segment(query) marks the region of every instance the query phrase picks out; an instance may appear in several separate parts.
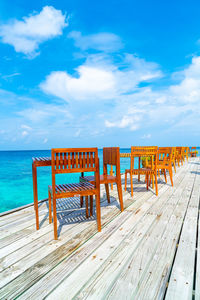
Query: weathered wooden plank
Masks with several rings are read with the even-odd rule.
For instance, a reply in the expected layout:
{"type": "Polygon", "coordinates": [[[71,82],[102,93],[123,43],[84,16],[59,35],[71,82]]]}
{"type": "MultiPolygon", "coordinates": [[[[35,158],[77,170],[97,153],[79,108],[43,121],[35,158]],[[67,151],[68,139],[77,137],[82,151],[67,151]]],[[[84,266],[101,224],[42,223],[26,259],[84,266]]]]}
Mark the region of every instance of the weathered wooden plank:
{"type": "Polygon", "coordinates": [[[198,235],[197,248],[197,252],[196,269],[196,274],[195,291],[195,299],[200,299],[200,219],[198,219],[198,235]]]}
{"type": "MultiPolygon", "coordinates": [[[[30,224],[29,222],[24,225],[23,222],[23,217],[20,223],[23,227],[15,225],[17,224],[12,223],[11,229],[10,231],[8,230],[4,231],[4,235],[1,235],[0,245],[0,249],[4,248],[3,247],[11,245],[11,246],[15,251],[17,247],[12,247],[13,242],[22,239],[20,238],[24,239],[24,236],[27,236],[30,231],[30,234],[35,232],[35,216],[33,208],[32,209],[32,218],[30,224]]],[[[73,201],[69,201],[70,199],[69,197],[68,200],[64,200],[64,204],[62,208],[62,209],[72,207],[70,208],[74,208],[74,198],[73,201]]],[[[40,214],[40,220],[43,227],[44,225],[48,223],[44,220],[40,214]]],[[[106,197],[106,196],[101,199],[101,205],[104,205],[104,202],[107,202],[106,197]]],[[[110,206],[114,205],[114,204],[117,200],[112,197],[110,206]]],[[[42,210],[46,216],[47,218],[48,214],[47,207],[44,207],[46,208],[42,210]]],[[[130,205],[130,200],[129,200],[125,198],[125,205],[128,206],[130,205]]],[[[79,200],[78,201],[76,198],[77,208],[79,208],[79,200]]],[[[22,244],[21,247],[23,246],[23,242],[22,240],[22,244]]],[[[95,202],[94,204],[94,209],[95,207],[95,202]]],[[[41,232],[40,230],[39,233],[41,232]]]]}
{"type": "MultiPolygon", "coordinates": [[[[40,248],[46,244],[50,243],[53,239],[53,235],[49,233],[52,231],[52,225],[49,225],[43,228],[42,228],[38,231],[36,231],[29,235],[1,249],[0,250],[0,271],[10,266],[24,257],[28,255],[40,248]],[[23,251],[21,251],[22,246],[23,247],[23,251]]],[[[65,219],[68,220],[74,218],[74,222],[77,217],[74,213],[74,210],[70,211],[65,211],[64,216],[65,219]]],[[[70,224],[70,226],[65,226],[62,230],[62,235],[66,233],[67,229],[68,230],[77,224],[70,224]]],[[[108,200],[102,200],[102,205],[103,203],[108,200]]],[[[79,198],[78,201],[78,206],[80,205],[79,202],[79,198]]],[[[113,198],[111,202],[114,202],[113,198]]],[[[84,209],[79,210],[83,210],[83,214],[84,213],[84,209]]]]}
{"type": "MultiPolygon", "coordinates": [[[[193,289],[194,270],[195,262],[196,238],[198,216],[199,206],[199,193],[196,195],[192,195],[187,211],[184,222],[183,227],[180,238],[180,240],[172,271],[170,278],[169,285],[167,289],[166,299],[192,299],[193,289]]],[[[196,187],[200,193],[200,177],[199,175],[196,181],[196,187]]]]}
{"type": "MultiPolygon", "coordinates": [[[[104,248],[100,249],[99,250],[101,261],[98,261],[101,267],[97,269],[98,265],[96,260],[94,265],[90,268],[90,264],[87,260],[66,280],[62,282],[60,286],[49,295],[50,299],[52,299],[55,297],[61,297],[67,292],[70,298],[74,297],[78,290],[82,290],[81,289],[87,281],[91,279],[92,283],[94,278],[99,282],[100,278],[100,275],[105,274],[109,274],[105,281],[103,279],[103,283],[107,284],[111,276],[115,273],[118,268],[117,273],[120,272],[123,266],[124,257],[130,256],[130,247],[137,248],[138,243],[144,238],[146,238],[141,234],[138,235],[143,237],[140,239],[136,233],[136,231],[134,231],[131,236],[126,236],[124,242],[120,244],[120,246],[113,252],[117,252],[119,260],[115,261],[116,255],[112,258],[112,254],[104,261],[102,258],[103,253],[105,252],[104,248]],[[82,274],[85,267],[87,266],[87,273],[82,274]],[[72,285],[70,284],[73,282],[77,282],[72,285]],[[98,271],[101,270],[101,272],[98,271]]],[[[150,214],[146,214],[143,221],[146,222],[139,227],[141,231],[145,234],[142,230],[146,229],[147,230],[152,226],[147,222],[148,218],[152,218],[157,224],[158,220],[157,215],[150,214]]],[[[105,285],[100,287],[101,292],[105,292],[105,285]]],[[[98,294],[92,295],[95,299],[100,299],[98,294]]],[[[158,200],[155,195],[156,203],[157,205],[158,200]]],[[[141,210],[135,213],[140,214],[141,210]]],[[[91,286],[87,287],[90,291],[91,286]]],[[[92,260],[92,257],[88,258],[92,260]]],[[[84,295],[85,290],[83,290],[84,295]]],[[[102,295],[103,298],[105,295],[102,295]]]]}
{"type": "MultiPolygon", "coordinates": [[[[95,277],[96,279],[96,285],[95,287],[88,284],[84,290],[83,288],[83,295],[85,291],[86,292],[87,287],[90,295],[89,297],[92,297],[101,299],[101,297],[105,297],[107,289],[108,290],[109,290],[110,286],[110,283],[112,286],[112,281],[115,280],[119,273],[120,275],[121,273],[121,267],[119,267],[117,266],[123,264],[123,260],[120,259],[123,258],[119,255],[119,259],[117,260],[116,261],[116,266],[115,266],[113,261],[112,260],[112,265],[108,269],[105,267],[101,273],[98,272],[95,277]],[[93,288],[94,293],[92,295],[91,290],[92,286],[94,289],[93,288]],[[105,277],[105,273],[107,274],[106,279],[105,277]],[[100,285],[100,281],[101,279],[101,284],[100,285]],[[97,289],[97,285],[98,287],[98,292],[97,289]],[[122,264],[121,262],[122,260],[122,264]],[[117,269],[118,267],[118,271],[117,269]],[[104,292],[104,296],[103,294],[104,292]]],[[[141,253],[143,256],[143,247],[142,250],[140,249],[135,257],[136,257],[141,253]]],[[[117,285],[117,289],[122,286],[123,288],[123,283],[122,285],[120,281],[120,284],[117,285]]],[[[129,249],[127,249],[127,252],[130,251],[130,243],[129,245],[129,249]]],[[[143,262],[145,263],[149,262],[147,261],[149,260],[145,261],[143,262]]],[[[94,281],[92,278],[92,283],[93,285],[94,281]]],[[[163,214],[160,218],[160,219],[163,218],[163,214]]],[[[158,232],[158,236],[160,234],[159,230],[158,232]]],[[[155,226],[156,229],[159,229],[157,228],[159,227],[155,226]]],[[[123,297],[125,297],[125,296],[122,292],[123,297]]],[[[130,283],[128,280],[128,284],[130,285],[130,283]]],[[[122,270],[124,267],[123,265],[122,270]]],[[[168,210],[165,211],[168,212],[168,210]]],[[[133,253],[129,254],[132,255],[132,254],[133,253]]],[[[81,297],[81,295],[78,296],[81,297]]]]}
{"type": "MultiPolygon", "coordinates": [[[[138,282],[138,287],[135,291],[134,296],[135,298],[144,299],[162,299],[166,289],[166,285],[169,275],[173,261],[176,250],[176,246],[184,219],[184,215],[187,208],[188,202],[190,198],[191,191],[193,183],[194,182],[189,179],[186,187],[180,198],[177,208],[173,213],[172,218],[176,218],[176,224],[172,227],[169,222],[164,238],[161,242],[144,277],[138,282]]],[[[173,297],[169,299],[177,299],[173,297]]]]}
{"type": "MultiPolygon", "coordinates": [[[[53,238],[52,234],[50,234],[52,231],[52,225],[48,225],[38,231],[33,232],[32,234],[28,235],[21,239],[1,249],[0,250],[0,271],[10,266],[24,257],[30,254],[40,248],[49,243],[53,240],[53,238]],[[23,251],[21,251],[22,246],[23,247],[23,251]]],[[[62,230],[62,235],[67,234],[66,231],[70,229],[72,227],[77,225],[75,224],[70,224],[70,226],[65,226],[62,230]]],[[[72,218],[73,216],[73,211],[68,211],[70,212],[65,212],[65,218],[72,218]]],[[[102,204],[106,201],[107,204],[107,200],[104,201],[102,201],[102,204]]],[[[113,214],[117,212],[113,210],[113,214]]],[[[114,200],[110,201],[114,203],[114,200]]],[[[112,211],[110,211],[110,214],[112,214],[112,211]]],[[[106,209],[106,207],[103,208],[106,209]]]]}
{"type": "MultiPolygon", "coordinates": [[[[6,237],[0,241],[4,241],[4,246],[7,245],[11,252],[10,260],[7,271],[14,270],[14,277],[11,276],[8,282],[3,288],[3,294],[7,299],[16,297],[25,292],[23,297],[27,299],[33,291],[34,298],[30,299],[40,299],[40,289],[42,289],[42,295],[45,296],[54,288],[63,280],[68,280],[79,267],[78,257],[82,257],[82,263],[85,264],[86,258],[96,260],[94,257],[97,250],[100,253],[104,249],[106,241],[99,246],[97,242],[101,233],[94,235],[95,229],[89,226],[79,229],[84,224],[80,216],[81,225],[75,229],[81,230],[81,235],[77,235],[77,230],[71,235],[71,245],[68,241],[66,237],[67,231],[62,230],[62,238],[67,240],[61,246],[59,243],[57,249],[53,247],[46,242],[44,237],[47,232],[42,227],[39,236],[30,230],[30,234],[25,238],[19,235],[19,239],[16,244],[18,251],[12,251],[10,246],[6,242],[6,237]],[[30,256],[31,244],[38,248],[37,239],[39,245],[43,245],[39,251],[30,256]],[[15,260],[14,256],[20,252],[20,239],[22,243],[22,252],[25,251],[19,258],[19,262],[12,264],[15,260]],[[79,245],[80,238],[84,239],[83,246],[76,250],[79,245]],[[49,248],[46,257],[42,252],[49,248]],[[68,268],[65,274],[62,264],[68,268]],[[54,276],[58,279],[57,283],[53,280],[54,276]],[[15,272],[19,266],[20,273],[15,272]],[[59,268],[63,276],[59,276],[59,268]],[[90,241],[85,241],[93,235],[90,241]],[[35,290],[38,285],[39,291],[35,290]],[[69,261],[69,257],[74,259],[69,261]],[[73,273],[71,267],[74,266],[73,273]],[[96,243],[93,243],[96,237],[96,243]],[[72,251],[73,255],[69,256],[72,251]],[[56,266],[59,262],[60,266],[56,266]],[[43,256],[39,257],[40,253],[43,256]],[[32,236],[33,241],[30,240],[32,236]],[[31,262],[29,265],[29,258],[31,262]],[[46,286],[47,291],[44,290],[46,286]]],[[[161,213],[165,206],[163,200],[161,205],[157,204],[158,199],[153,195],[151,191],[147,192],[144,182],[138,183],[135,177],[134,182],[134,191],[136,191],[133,198],[130,197],[128,192],[123,192],[125,203],[127,209],[126,213],[130,215],[133,213],[137,218],[137,214],[140,221],[145,217],[154,218],[157,214],[161,213]],[[144,205],[141,211],[139,209],[144,205]]],[[[116,187],[114,185],[114,190],[110,193],[112,197],[111,205],[107,205],[101,209],[104,211],[105,223],[112,221],[105,228],[109,238],[104,237],[108,242],[107,246],[111,243],[109,228],[118,229],[113,227],[114,221],[119,225],[119,220],[123,215],[119,213],[119,204],[116,187]]],[[[160,180],[159,194],[161,197],[165,195],[165,201],[169,197],[171,188],[160,180]]],[[[10,241],[13,241],[13,236],[25,231],[32,226],[27,222],[27,227],[17,230],[13,232],[11,221],[8,227],[11,229],[7,237],[10,237],[10,241]]],[[[176,172],[178,173],[174,176],[175,182],[180,183],[180,174],[183,178],[188,171],[186,164],[176,172]]],[[[101,189],[101,196],[105,202],[105,190],[101,189]]],[[[20,224],[19,217],[15,220],[11,218],[15,224],[20,224]]],[[[92,221],[92,226],[96,227],[96,222],[92,221]]],[[[7,225],[3,220],[2,227],[7,225]]],[[[113,240],[117,242],[117,234],[113,240]]],[[[109,250],[112,256],[113,250],[112,248],[109,250]]],[[[27,216],[23,215],[27,221],[27,216]]],[[[133,227],[137,224],[133,222],[133,227]]],[[[122,236],[124,232],[120,230],[122,236]]],[[[107,253],[109,259],[111,255],[107,253]]],[[[122,238],[126,239],[126,235],[122,238]]],[[[40,211],[45,213],[45,210],[40,211]]],[[[77,289],[74,294],[77,294],[77,289]]]]}
{"type": "MultiPolygon", "coordinates": [[[[97,233],[92,239],[90,239],[74,253],[70,257],[66,259],[59,265],[58,265],[45,276],[23,294],[21,295],[20,299],[27,299],[31,296],[31,299],[42,299],[46,296],[48,292],[56,287],[58,282],[60,282],[75,269],[92,253],[104,242],[111,236],[115,235],[119,233],[118,239],[122,238],[126,231],[131,230],[130,224],[131,224],[133,216],[131,212],[126,212],[121,214],[106,226],[102,230],[101,234],[97,233]],[[127,221],[128,223],[127,228],[124,228],[124,221],[126,226],[127,221]]],[[[93,255],[93,259],[97,259],[95,255],[93,255]]],[[[114,245],[111,246],[114,248],[114,245]]]]}
{"type": "MultiPolygon", "coordinates": [[[[1,239],[7,237],[8,236],[12,234],[17,232],[18,231],[22,230],[30,226],[35,224],[35,217],[30,216],[29,218],[28,216],[24,222],[21,220],[14,222],[12,223],[14,224],[9,224],[5,226],[1,227],[0,232],[1,239]]],[[[44,219],[48,217],[48,213],[47,211],[43,211],[40,213],[40,217],[44,219]]],[[[0,244],[1,242],[1,240],[0,239],[0,244]]]]}
{"type": "MultiPolygon", "coordinates": [[[[57,284],[70,274],[66,272],[72,273],[73,267],[78,266],[81,262],[80,263],[81,253],[84,260],[89,255],[91,251],[88,245],[92,244],[93,252],[97,246],[95,242],[94,238],[88,242],[79,248],[78,253],[78,260],[76,254],[73,255],[74,259],[71,257],[51,271],[31,288],[23,294],[22,299],[25,299],[29,297],[37,299],[43,298],[48,292],[55,288],[57,284]]],[[[136,225],[136,220],[142,217],[142,216],[146,211],[146,204],[143,199],[144,210],[142,207],[138,212],[138,205],[139,201],[134,202],[132,205],[135,209],[131,211],[131,218],[132,218],[129,225],[125,231],[125,224],[119,229],[122,236],[126,236],[125,235],[126,230],[131,230],[133,226],[129,226],[134,222],[136,225]],[[133,214],[134,212],[135,210],[135,214],[133,214]]],[[[154,197],[154,201],[148,203],[149,207],[152,205],[157,203],[157,199],[158,198],[154,197]]],[[[120,234],[118,234],[116,239],[113,235],[114,240],[119,241],[120,234]]],[[[110,239],[111,247],[111,252],[114,248],[113,243],[110,239]]],[[[93,259],[96,258],[96,253],[91,254],[93,259]]],[[[99,235],[95,237],[99,243],[99,235]]],[[[148,193],[144,193],[144,195],[148,196],[148,193]]],[[[119,218],[124,214],[120,214],[119,218]]],[[[104,252],[104,250],[101,250],[101,253],[104,252]]]]}
{"type": "MultiPolygon", "coordinates": [[[[82,219],[81,223],[74,228],[71,229],[71,236],[70,234],[63,236],[61,240],[54,241],[50,244],[44,249],[40,249],[34,253],[26,257],[15,264],[11,266],[12,271],[11,273],[9,268],[4,271],[0,273],[0,285],[1,283],[0,297],[5,298],[13,298],[18,295],[23,291],[25,284],[27,288],[48,272],[69,255],[88,239],[97,232],[96,225],[96,221],[92,220],[93,221],[82,222],[82,219]]],[[[109,209],[105,209],[105,213],[102,212],[102,223],[103,227],[106,223],[111,221],[115,213],[110,214],[109,209]]],[[[116,214],[119,214],[118,209],[115,209],[116,214]]]]}
{"type": "MultiPolygon", "coordinates": [[[[91,280],[81,291],[80,295],[77,295],[77,298],[86,298],[86,294],[89,298],[98,299],[102,299],[107,297],[110,290],[113,284],[115,284],[116,290],[116,294],[114,294],[113,299],[120,299],[121,297],[126,298],[128,294],[128,299],[130,299],[133,286],[138,277],[144,272],[152,258],[153,254],[155,252],[157,244],[162,236],[162,235],[170,217],[169,209],[173,212],[174,207],[165,207],[165,214],[163,210],[162,216],[158,215],[156,218],[156,221],[153,227],[151,228],[143,239],[139,247],[135,250],[131,239],[126,250],[125,245],[122,250],[121,248],[113,258],[109,258],[112,262],[110,265],[108,264],[100,269],[91,280]],[[133,278],[127,278],[124,273],[124,269],[127,270],[126,276],[131,272],[132,269],[136,272],[130,274],[135,277],[133,278]],[[125,251],[125,257],[123,257],[123,251],[125,251]],[[119,293],[120,288],[123,290],[119,293]],[[118,281],[115,280],[119,277],[118,281]]],[[[174,198],[175,204],[179,199],[174,198]]]]}

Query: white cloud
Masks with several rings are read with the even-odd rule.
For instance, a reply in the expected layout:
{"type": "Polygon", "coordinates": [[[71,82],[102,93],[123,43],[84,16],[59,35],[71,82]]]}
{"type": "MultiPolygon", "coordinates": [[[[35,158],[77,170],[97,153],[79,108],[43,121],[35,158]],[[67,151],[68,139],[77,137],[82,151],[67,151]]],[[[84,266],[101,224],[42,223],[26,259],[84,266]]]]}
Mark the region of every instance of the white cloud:
{"type": "Polygon", "coordinates": [[[107,98],[112,97],[114,92],[115,86],[115,79],[112,73],[103,69],[93,67],[85,66],[80,66],[77,70],[79,74],[79,78],[74,77],[65,72],[52,72],[40,86],[43,91],[49,94],[52,94],[68,101],[72,99],[77,100],[82,100],[86,99],[89,100],[94,97],[107,98]]]}
{"type": "Polygon", "coordinates": [[[21,75],[22,74],[17,72],[12,74],[2,76],[2,78],[6,80],[13,77],[21,75]]]}
{"type": "Polygon", "coordinates": [[[151,134],[145,134],[140,138],[143,139],[150,139],[151,138],[151,134]]]}
{"type": "Polygon", "coordinates": [[[43,141],[44,145],[45,144],[49,141],[48,140],[46,137],[43,141]]]}
{"type": "Polygon", "coordinates": [[[31,130],[33,129],[29,126],[24,124],[23,124],[21,126],[22,129],[31,130]]]}
{"type": "Polygon", "coordinates": [[[31,123],[34,125],[43,123],[45,124],[51,121],[52,125],[53,123],[52,119],[56,120],[59,115],[58,119],[62,118],[63,119],[71,119],[72,117],[68,110],[68,108],[64,105],[61,106],[51,105],[46,104],[46,105],[35,102],[33,106],[29,108],[21,110],[22,111],[16,112],[18,116],[22,117],[25,122],[31,123]]]}
{"type": "Polygon", "coordinates": [[[102,33],[94,34],[83,36],[80,32],[76,31],[72,31],[68,36],[70,38],[74,39],[75,43],[75,46],[78,47],[83,50],[92,49],[93,49],[105,52],[113,52],[117,51],[123,47],[120,37],[112,33],[102,33]]]}
{"type": "Polygon", "coordinates": [[[182,77],[182,81],[178,84],[176,85],[172,85],[169,90],[169,91],[171,95],[176,101],[188,103],[189,102],[199,102],[200,96],[200,57],[193,57],[192,62],[185,70],[180,72],[182,77]]]}
{"type": "Polygon", "coordinates": [[[139,128],[139,124],[140,118],[141,117],[137,116],[124,115],[122,118],[122,119],[112,122],[105,120],[105,126],[108,128],[113,128],[111,127],[120,128],[127,128],[133,131],[137,130],[139,128]]]}
{"type": "Polygon", "coordinates": [[[156,99],[155,98],[155,102],[158,104],[162,104],[165,103],[167,99],[165,95],[161,96],[156,99]]]}
{"type": "Polygon", "coordinates": [[[66,16],[60,11],[51,6],[45,6],[40,13],[31,15],[28,17],[23,17],[23,21],[16,20],[16,19],[6,24],[0,26],[0,34],[3,43],[6,43],[14,46],[16,52],[21,52],[27,55],[36,55],[36,51],[41,43],[49,39],[53,38],[62,34],[64,27],[68,25],[66,21],[66,16]]]}
{"type": "Polygon", "coordinates": [[[75,137],[79,137],[81,133],[81,129],[78,129],[75,133],[75,137]]]}
{"type": "Polygon", "coordinates": [[[23,138],[24,137],[28,135],[28,132],[27,131],[23,131],[22,134],[23,138]]]}
{"type": "Polygon", "coordinates": [[[148,81],[161,77],[162,75],[157,64],[150,63],[133,55],[125,55],[119,65],[113,63],[110,56],[98,55],[92,55],[87,58],[85,63],[77,68],[78,76],[73,76],[66,72],[60,71],[52,72],[47,76],[45,81],[40,84],[40,87],[45,93],[53,95],[68,101],[79,100],[83,100],[87,101],[94,100],[115,99],[120,96],[137,90],[138,86],[141,82],[148,81]]]}

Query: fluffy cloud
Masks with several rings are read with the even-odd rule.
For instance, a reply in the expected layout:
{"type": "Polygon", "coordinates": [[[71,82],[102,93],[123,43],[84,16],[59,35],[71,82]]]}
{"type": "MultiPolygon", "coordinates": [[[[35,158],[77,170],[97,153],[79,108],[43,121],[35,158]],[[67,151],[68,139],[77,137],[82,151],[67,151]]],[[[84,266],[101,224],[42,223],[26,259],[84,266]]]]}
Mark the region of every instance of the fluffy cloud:
{"type": "Polygon", "coordinates": [[[68,101],[79,100],[83,100],[88,101],[92,100],[115,99],[121,95],[136,91],[141,82],[149,81],[162,76],[162,72],[159,69],[158,64],[150,63],[133,55],[124,55],[119,65],[114,64],[109,56],[92,55],[87,58],[85,63],[76,69],[78,76],[73,76],[66,72],[60,71],[53,72],[48,75],[45,81],[40,84],[40,87],[45,93],[53,95],[68,101]]]}
{"type": "Polygon", "coordinates": [[[75,100],[81,100],[85,99],[89,100],[92,98],[97,96],[103,98],[109,98],[113,95],[115,87],[115,81],[112,72],[107,71],[99,68],[86,66],[81,66],[77,69],[78,75],[79,73],[79,78],[72,77],[68,73],[64,72],[52,72],[40,86],[43,91],[49,94],[51,94],[66,100],[74,99],[75,100]]]}
{"type": "Polygon", "coordinates": [[[149,139],[151,138],[151,134],[143,134],[145,135],[141,136],[141,139],[146,139],[144,140],[149,139]]]}
{"type": "Polygon", "coordinates": [[[32,128],[30,126],[23,124],[22,123],[21,128],[27,130],[32,130],[32,128]]]}
{"type": "MultiPolygon", "coordinates": [[[[34,127],[38,124],[44,124],[46,125],[51,122],[53,125],[53,123],[52,119],[56,121],[58,116],[58,121],[60,118],[65,119],[71,119],[72,117],[68,110],[68,108],[64,105],[61,106],[46,104],[45,105],[35,101],[33,106],[30,107],[17,112],[15,113],[19,116],[22,117],[24,121],[28,123],[32,123],[33,125],[32,127],[34,127]]],[[[29,129],[31,130],[32,128],[26,125],[22,125],[21,128],[23,128],[27,130],[29,129]]]]}
{"type": "Polygon", "coordinates": [[[169,91],[172,97],[176,99],[176,101],[188,103],[189,102],[199,102],[200,96],[200,57],[193,57],[192,62],[189,66],[188,68],[181,72],[179,72],[182,78],[182,80],[178,85],[174,85],[170,87],[169,91]]]}
{"type": "Polygon", "coordinates": [[[123,47],[120,37],[112,33],[102,33],[94,34],[83,36],[80,32],[76,31],[72,31],[68,36],[70,38],[74,39],[75,43],[75,46],[78,47],[83,50],[93,49],[106,52],[113,52],[117,51],[123,47]]]}
{"type": "Polygon", "coordinates": [[[115,127],[118,128],[127,128],[133,131],[137,130],[139,128],[139,124],[140,118],[139,116],[129,115],[124,115],[121,119],[114,122],[111,122],[107,120],[105,122],[105,126],[109,128],[115,127]]]}
{"type": "Polygon", "coordinates": [[[23,138],[24,137],[28,135],[28,132],[27,131],[23,131],[22,134],[23,138]]]}
{"type": "Polygon", "coordinates": [[[7,24],[1,25],[0,28],[0,34],[3,43],[6,43],[14,46],[16,52],[21,52],[27,55],[35,55],[40,43],[57,36],[61,35],[64,27],[68,25],[66,21],[66,16],[60,11],[51,6],[45,6],[40,13],[32,15],[28,17],[23,17],[22,21],[17,20],[11,21],[7,24]]]}

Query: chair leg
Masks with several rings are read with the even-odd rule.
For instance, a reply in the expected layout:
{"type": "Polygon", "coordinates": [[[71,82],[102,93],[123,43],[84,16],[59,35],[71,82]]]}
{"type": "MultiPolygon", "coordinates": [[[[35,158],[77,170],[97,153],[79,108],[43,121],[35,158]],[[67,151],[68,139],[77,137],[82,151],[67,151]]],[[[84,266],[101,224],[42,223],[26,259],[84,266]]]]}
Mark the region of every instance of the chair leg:
{"type": "Polygon", "coordinates": [[[49,190],[48,195],[49,209],[49,224],[53,223],[52,222],[52,213],[51,200],[51,194],[49,190]]]}
{"type": "Polygon", "coordinates": [[[169,168],[169,172],[171,183],[172,187],[173,185],[173,178],[172,167],[169,168]]]}
{"type": "Polygon", "coordinates": [[[152,175],[150,175],[149,186],[151,185],[152,177],[152,175]]]}
{"type": "Polygon", "coordinates": [[[57,232],[57,221],[56,206],[56,200],[53,196],[53,216],[54,230],[54,239],[57,240],[58,239],[57,232]]]}
{"type": "Polygon", "coordinates": [[[39,214],[38,203],[37,188],[37,170],[35,166],[33,164],[32,168],[33,180],[33,186],[34,202],[35,215],[36,219],[36,230],[39,230],[39,214]]]}
{"type": "Polygon", "coordinates": [[[156,196],[158,196],[158,191],[157,178],[157,172],[155,172],[155,186],[156,192],[156,196]]]}
{"type": "Polygon", "coordinates": [[[93,216],[93,195],[90,195],[90,216],[93,216]]]}
{"type": "Polygon", "coordinates": [[[88,209],[88,196],[85,196],[86,212],[86,218],[90,217],[89,216],[88,209]]]}
{"type": "Polygon", "coordinates": [[[110,197],[109,192],[109,188],[108,184],[105,184],[105,187],[107,198],[108,203],[110,203],[110,197]]]}
{"type": "Polygon", "coordinates": [[[176,166],[174,161],[173,164],[175,172],[176,174],[176,166]]]}
{"type": "Polygon", "coordinates": [[[123,205],[123,200],[122,187],[120,182],[117,182],[118,197],[119,199],[120,204],[121,212],[124,210],[123,205]]]}
{"type": "Polygon", "coordinates": [[[124,188],[126,192],[127,188],[127,173],[125,173],[125,188],[124,188]]]}
{"type": "Polygon", "coordinates": [[[80,206],[82,209],[83,205],[83,196],[80,196],[80,206]]]}
{"type": "Polygon", "coordinates": [[[166,171],[167,170],[163,169],[165,180],[166,184],[167,182],[166,171]]]}
{"type": "Polygon", "coordinates": [[[146,185],[148,191],[149,179],[149,174],[147,172],[146,177],[146,185]]]}
{"type": "Polygon", "coordinates": [[[133,184],[132,177],[132,173],[130,173],[130,177],[131,191],[131,195],[133,198],[133,184]]]}
{"type": "Polygon", "coordinates": [[[152,173],[152,189],[154,189],[154,175],[152,173]]]}
{"type": "Polygon", "coordinates": [[[100,204],[100,190],[96,195],[96,208],[97,222],[97,226],[99,233],[101,230],[101,219],[100,204]]]}

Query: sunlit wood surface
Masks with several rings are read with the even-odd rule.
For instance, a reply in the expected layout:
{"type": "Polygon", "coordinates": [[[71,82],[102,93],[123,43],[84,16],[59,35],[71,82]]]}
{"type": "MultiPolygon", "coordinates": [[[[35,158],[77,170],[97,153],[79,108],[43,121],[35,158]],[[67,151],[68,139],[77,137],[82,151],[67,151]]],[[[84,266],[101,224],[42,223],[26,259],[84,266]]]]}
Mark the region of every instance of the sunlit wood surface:
{"type": "Polygon", "coordinates": [[[102,299],[187,299],[200,299],[200,238],[199,207],[200,185],[200,158],[190,158],[188,163],[184,162],[183,166],[177,168],[177,173],[173,176],[174,186],[173,188],[169,179],[166,185],[162,175],[158,182],[158,198],[150,188],[147,192],[143,176],[140,183],[134,176],[134,197],[130,197],[130,184],[128,180],[128,190],[124,193],[124,176],[122,176],[124,205],[125,209],[121,214],[117,194],[116,185],[111,193],[111,203],[108,205],[103,187],[101,191],[101,205],[102,231],[97,233],[96,216],[85,219],[85,207],[80,208],[80,199],[72,198],[59,200],[57,204],[58,220],[58,241],[53,240],[53,225],[48,223],[48,211],[47,202],[41,203],[39,208],[40,220],[40,230],[35,231],[35,218],[33,206],[0,217],[0,299],[44,299],[102,299]]]}

